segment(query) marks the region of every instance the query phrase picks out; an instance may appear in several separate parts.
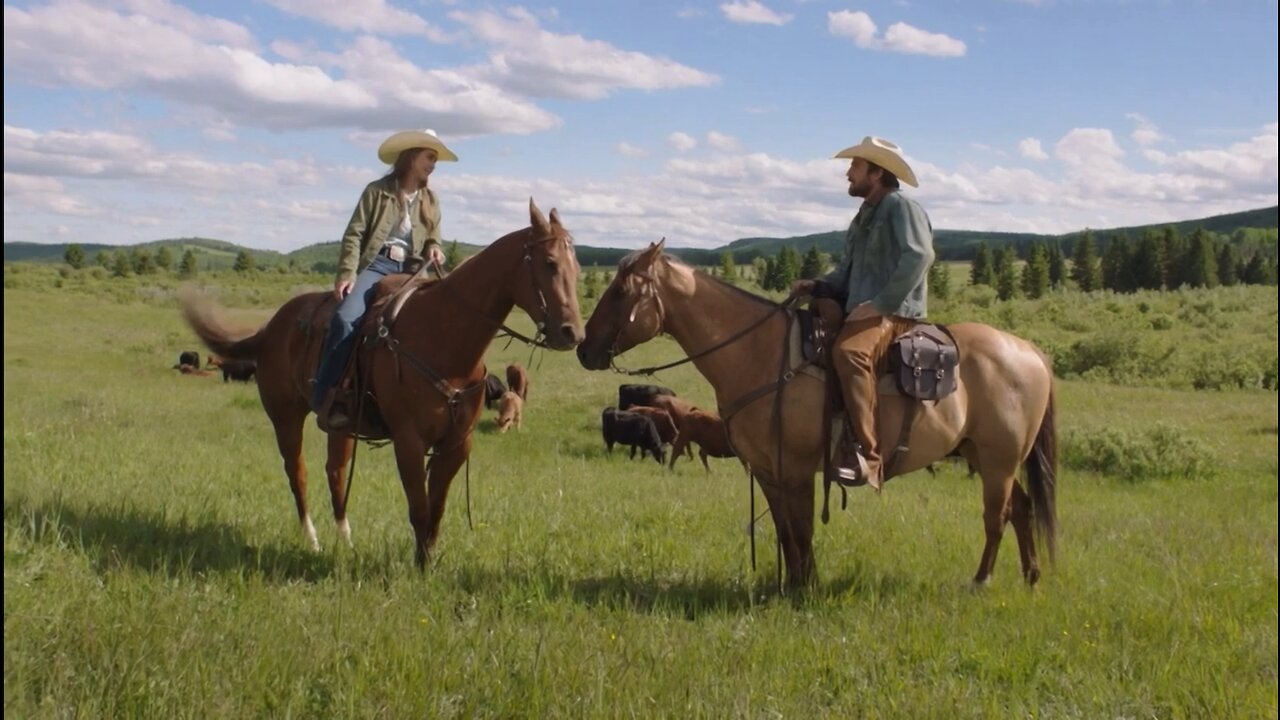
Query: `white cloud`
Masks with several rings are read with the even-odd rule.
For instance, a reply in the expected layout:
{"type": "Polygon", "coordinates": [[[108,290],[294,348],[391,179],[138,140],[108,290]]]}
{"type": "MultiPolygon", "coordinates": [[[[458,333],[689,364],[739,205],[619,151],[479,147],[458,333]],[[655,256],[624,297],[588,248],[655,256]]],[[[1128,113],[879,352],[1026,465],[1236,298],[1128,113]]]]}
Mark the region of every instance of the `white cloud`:
{"type": "Polygon", "coordinates": [[[794,16],[789,14],[779,14],[756,0],[733,0],[733,2],[721,3],[720,8],[726,18],[732,22],[744,24],[767,24],[781,26],[791,21],[794,16]]]}
{"type": "Polygon", "coordinates": [[[473,12],[456,11],[449,14],[451,18],[467,27],[474,36],[494,47],[487,64],[469,69],[469,74],[528,96],[592,99],[605,97],[620,89],[654,90],[671,88],[708,86],[719,82],[719,77],[668,59],[620,49],[606,42],[586,39],[579,35],[556,34],[542,29],[536,17],[522,8],[512,8],[504,15],[489,11],[473,12]]]}
{"type": "Polygon", "coordinates": [[[877,36],[878,27],[866,12],[843,10],[828,13],[828,31],[833,35],[850,38],[859,48],[911,54],[919,54],[937,57],[960,57],[965,55],[967,49],[964,42],[940,33],[929,32],[901,22],[891,24],[882,36],[877,36]]]}
{"type": "Polygon", "coordinates": [[[735,151],[740,149],[740,144],[737,139],[730,135],[714,131],[709,131],[706,137],[708,145],[718,150],[725,151],[735,151]]]}
{"type": "Polygon", "coordinates": [[[668,136],[667,141],[669,146],[679,151],[684,152],[694,149],[698,144],[696,139],[686,133],[680,132],[673,132],[668,136]]]}
{"type": "Polygon", "coordinates": [[[643,157],[649,154],[644,148],[636,146],[624,141],[618,143],[615,147],[618,153],[626,157],[643,157]]]}
{"type": "Polygon", "coordinates": [[[271,62],[247,49],[212,44],[173,25],[134,15],[125,15],[76,0],[56,0],[52,4],[25,10],[10,6],[3,8],[6,82],[12,77],[32,84],[143,92],[182,104],[209,109],[238,123],[275,130],[326,127],[354,127],[372,130],[430,126],[447,135],[502,133],[526,134],[557,126],[559,119],[531,103],[460,71],[423,69],[400,56],[390,44],[372,37],[360,37],[340,53],[324,55],[323,62],[344,72],[338,78],[315,64],[271,62]]]}
{"type": "Polygon", "coordinates": [[[677,11],[676,16],[681,19],[691,19],[703,16],[705,13],[701,10],[697,8],[689,6],[686,6],[677,11]]]}
{"type": "MultiPolygon", "coordinates": [[[[263,157],[252,162],[224,162],[189,151],[169,152],[143,135],[104,131],[41,131],[12,125],[5,127],[5,236],[13,241],[56,237],[61,225],[69,235],[119,243],[195,235],[219,237],[251,246],[286,250],[337,238],[363,183],[371,179],[368,170],[295,158],[263,157]]],[[[748,236],[789,236],[843,229],[856,211],[856,201],[846,196],[845,163],[828,159],[799,160],[758,152],[721,151],[704,156],[678,155],[667,158],[658,171],[610,178],[458,174],[459,166],[444,166],[432,180],[445,208],[445,236],[483,244],[525,223],[530,194],[546,212],[556,206],[581,245],[636,247],[665,235],[672,247],[714,247],[748,236]]],[[[922,187],[905,191],[922,202],[936,228],[1007,231],[1053,232],[1172,221],[1260,207],[1276,203],[1276,123],[1271,123],[1241,142],[1150,155],[1159,169],[1148,173],[1129,166],[1112,130],[1100,127],[1070,129],[1053,145],[1053,157],[1032,169],[976,164],[993,156],[985,152],[958,165],[942,166],[911,157],[922,187]]],[[[674,132],[667,142],[692,150],[698,142],[688,134],[674,132]]]]}
{"type": "Polygon", "coordinates": [[[1135,128],[1130,136],[1132,140],[1142,147],[1146,147],[1163,141],[1167,139],[1159,130],[1157,126],[1144,116],[1138,113],[1128,113],[1126,117],[1135,122],[1135,128]]]}
{"type": "Polygon", "coordinates": [[[206,15],[199,15],[186,8],[172,3],[167,0],[122,0],[116,5],[124,8],[142,18],[163,23],[199,39],[232,47],[252,50],[256,48],[256,44],[249,30],[241,25],[224,19],[206,15]]]}
{"type": "Polygon", "coordinates": [[[361,32],[392,36],[409,35],[425,37],[434,42],[442,43],[451,41],[448,34],[427,22],[417,14],[388,5],[385,0],[267,0],[268,3],[283,11],[313,20],[328,26],[350,32],[361,32]]]}
{"type": "Polygon", "coordinates": [[[1022,157],[1034,160],[1047,160],[1049,157],[1042,147],[1039,139],[1029,137],[1020,141],[1018,145],[1019,152],[1022,157]]]}

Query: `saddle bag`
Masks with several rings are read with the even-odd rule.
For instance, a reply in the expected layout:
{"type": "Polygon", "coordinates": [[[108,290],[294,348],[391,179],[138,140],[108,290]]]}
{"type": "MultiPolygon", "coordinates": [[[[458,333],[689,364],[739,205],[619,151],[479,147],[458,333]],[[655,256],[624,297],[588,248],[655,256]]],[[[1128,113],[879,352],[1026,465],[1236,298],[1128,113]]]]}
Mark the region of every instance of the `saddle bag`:
{"type": "Polygon", "coordinates": [[[956,370],[958,363],[958,351],[954,340],[943,327],[931,324],[920,324],[893,340],[889,353],[889,372],[896,380],[900,391],[905,395],[922,400],[941,400],[956,390],[956,370]]]}

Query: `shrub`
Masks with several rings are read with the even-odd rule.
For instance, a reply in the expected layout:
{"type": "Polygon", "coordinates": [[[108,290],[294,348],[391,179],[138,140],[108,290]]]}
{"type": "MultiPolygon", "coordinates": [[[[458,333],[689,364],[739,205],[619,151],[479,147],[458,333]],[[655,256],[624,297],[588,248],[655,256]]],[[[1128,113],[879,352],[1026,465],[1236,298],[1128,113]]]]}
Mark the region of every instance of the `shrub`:
{"type": "Polygon", "coordinates": [[[1154,479],[1203,478],[1211,471],[1213,460],[1203,445],[1173,426],[1159,423],[1141,432],[1123,431],[1111,428],[1089,431],[1071,431],[1067,433],[1063,451],[1063,464],[1070,469],[1093,472],[1130,482],[1137,482],[1154,479]]]}

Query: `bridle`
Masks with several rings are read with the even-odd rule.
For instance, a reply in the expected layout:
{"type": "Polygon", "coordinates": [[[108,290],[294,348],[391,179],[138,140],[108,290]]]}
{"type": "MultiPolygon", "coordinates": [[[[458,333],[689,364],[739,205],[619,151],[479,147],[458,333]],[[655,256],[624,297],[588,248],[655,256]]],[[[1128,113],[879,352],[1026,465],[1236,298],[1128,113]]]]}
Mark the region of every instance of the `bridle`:
{"type": "Polygon", "coordinates": [[[796,300],[796,296],[790,296],[757,320],[720,342],[679,360],[661,365],[632,370],[618,366],[614,359],[619,355],[618,344],[622,334],[630,323],[634,322],[642,302],[650,298],[656,303],[658,319],[658,329],[656,335],[664,334],[666,313],[657,286],[657,279],[649,272],[634,271],[633,274],[643,280],[644,284],[629,312],[627,323],[620,325],[610,345],[609,352],[610,368],[616,372],[632,376],[645,375],[650,376],[659,371],[677,367],[704,357],[741,339],[770,319],[775,313],[785,310],[796,300]]]}

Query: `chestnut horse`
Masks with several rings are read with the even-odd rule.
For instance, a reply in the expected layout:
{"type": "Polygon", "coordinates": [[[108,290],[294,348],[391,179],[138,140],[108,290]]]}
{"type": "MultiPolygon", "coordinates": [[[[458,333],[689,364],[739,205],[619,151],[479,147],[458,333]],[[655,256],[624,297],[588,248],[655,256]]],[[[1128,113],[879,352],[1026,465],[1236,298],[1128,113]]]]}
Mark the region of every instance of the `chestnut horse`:
{"type": "MultiPolygon", "coordinates": [[[[451,481],[468,456],[484,398],[484,352],[515,305],[526,311],[545,335],[544,345],[556,350],[571,350],[583,337],[577,297],[578,264],[570,236],[553,208],[548,220],[530,199],[530,227],[503,236],[439,281],[418,288],[405,300],[386,340],[359,347],[368,389],[376,398],[383,424],[392,442],[415,536],[417,563],[424,566],[435,544],[451,481]],[[429,448],[434,454],[424,471],[424,458],[429,448]]],[[[306,503],[306,468],[302,455],[304,422],[311,411],[309,399],[325,329],[336,306],[331,291],[301,295],[285,303],[265,325],[251,333],[229,331],[205,302],[189,296],[183,299],[186,320],[209,349],[225,358],[257,361],[259,394],[274,429],[305,537],[313,549],[320,549],[306,503]]],[[[326,471],[334,514],[340,535],[350,544],[350,530],[346,515],[346,470],[356,438],[344,433],[329,433],[326,471]]],[[[368,312],[366,321],[375,321],[376,307],[368,312]]]]}
{"type": "MultiPolygon", "coordinates": [[[[812,544],[814,525],[814,476],[823,462],[824,381],[804,372],[772,391],[781,373],[788,308],[734,287],[662,255],[662,242],[626,257],[587,323],[585,339],[576,352],[584,368],[598,370],[609,368],[615,356],[662,333],[670,334],[713,387],[734,448],[756,477],[769,504],[791,587],[800,587],[817,580],[812,544]],[[782,396],[781,439],[776,434],[773,413],[778,391],[782,396]]],[[[1045,356],[1029,342],[986,325],[965,323],[949,325],[960,351],[956,392],[937,403],[919,404],[910,435],[909,449],[892,463],[895,476],[917,470],[958,451],[982,478],[986,540],[974,584],[986,584],[991,576],[1004,526],[1011,520],[1016,533],[1025,581],[1033,585],[1040,576],[1031,518],[1052,556],[1054,550],[1056,449],[1052,370],[1045,356]],[[1016,480],[1018,469],[1025,464],[1029,494],[1016,480]]],[[[904,411],[916,400],[898,395],[880,397],[878,415],[882,447],[899,446],[904,411]]]]}

